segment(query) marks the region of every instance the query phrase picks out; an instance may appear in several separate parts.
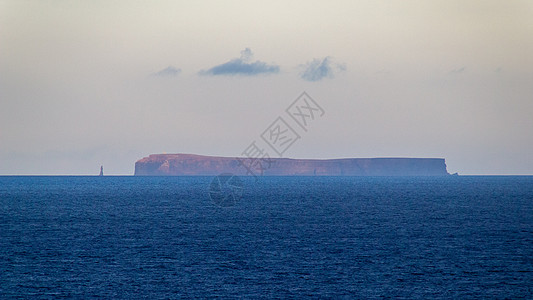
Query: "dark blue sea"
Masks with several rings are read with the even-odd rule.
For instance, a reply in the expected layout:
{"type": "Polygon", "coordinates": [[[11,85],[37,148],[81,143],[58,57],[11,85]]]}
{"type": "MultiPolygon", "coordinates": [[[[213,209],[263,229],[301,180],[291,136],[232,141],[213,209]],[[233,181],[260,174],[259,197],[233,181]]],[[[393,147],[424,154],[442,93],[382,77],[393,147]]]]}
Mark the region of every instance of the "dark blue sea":
{"type": "Polygon", "coordinates": [[[241,194],[229,206],[213,201],[210,193],[212,177],[68,177],[0,177],[0,298],[110,298],[117,299],[146,298],[150,299],[187,298],[387,298],[470,298],[474,299],[533,298],[533,177],[522,176],[494,177],[490,176],[408,177],[373,178],[365,177],[278,177],[242,178],[241,194]]]}

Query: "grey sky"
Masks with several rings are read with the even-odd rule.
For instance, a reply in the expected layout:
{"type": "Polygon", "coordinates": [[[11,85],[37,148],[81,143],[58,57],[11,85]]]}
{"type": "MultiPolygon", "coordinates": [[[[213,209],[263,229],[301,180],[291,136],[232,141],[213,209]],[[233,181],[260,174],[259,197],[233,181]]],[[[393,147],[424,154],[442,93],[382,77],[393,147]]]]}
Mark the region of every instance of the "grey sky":
{"type": "Polygon", "coordinates": [[[450,171],[465,174],[533,174],[533,1],[518,1],[159,1],[0,1],[0,174],[97,174],[102,163],[107,174],[132,174],[135,160],[152,153],[193,153],[211,155],[238,156],[305,89],[327,112],[285,155],[291,157],[323,158],[399,156],[406,157],[445,157],[450,171]],[[279,68],[274,72],[242,72],[235,76],[205,76],[198,73],[232,62],[279,68]],[[333,58],[330,67],[343,66],[332,76],[323,76],[311,81],[302,79],[302,67],[327,57],[333,58]],[[166,69],[174,76],[152,76],[166,69]],[[253,57],[239,55],[249,47],[253,57]]]}

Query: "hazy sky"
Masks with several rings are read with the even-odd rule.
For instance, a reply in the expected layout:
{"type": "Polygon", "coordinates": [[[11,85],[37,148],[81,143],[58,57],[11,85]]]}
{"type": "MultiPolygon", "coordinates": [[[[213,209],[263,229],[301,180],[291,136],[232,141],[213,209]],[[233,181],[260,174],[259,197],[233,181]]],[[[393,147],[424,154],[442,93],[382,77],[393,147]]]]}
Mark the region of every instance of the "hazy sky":
{"type": "Polygon", "coordinates": [[[135,160],[153,153],[190,153],[238,157],[253,140],[261,141],[260,134],[305,90],[326,112],[286,153],[286,157],[311,158],[372,157],[445,157],[449,171],[464,174],[533,174],[533,1],[449,1],[123,1],[0,1],[0,174],[97,174],[102,163],[107,174],[133,174],[135,160]]]}

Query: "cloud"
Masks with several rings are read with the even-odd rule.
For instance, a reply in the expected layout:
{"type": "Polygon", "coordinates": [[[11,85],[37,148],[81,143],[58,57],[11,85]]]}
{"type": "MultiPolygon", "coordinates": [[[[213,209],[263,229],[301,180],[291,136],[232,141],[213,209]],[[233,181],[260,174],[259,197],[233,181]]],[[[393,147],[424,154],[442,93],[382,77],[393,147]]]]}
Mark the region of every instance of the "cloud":
{"type": "Polygon", "coordinates": [[[241,54],[241,58],[239,59],[246,61],[250,61],[252,59],[253,55],[253,54],[250,48],[246,48],[240,52],[241,54]]]}
{"type": "Polygon", "coordinates": [[[202,75],[210,75],[214,76],[219,75],[236,75],[251,76],[260,74],[265,73],[278,73],[280,69],[278,65],[272,64],[268,64],[264,62],[259,61],[251,62],[253,54],[250,48],[247,48],[240,52],[242,53],[240,58],[233,59],[225,63],[215,66],[205,71],[198,72],[202,75]]]}
{"type": "Polygon", "coordinates": [[[181,71],[181,69],[173,67],[174,66],[170,66],[166,68],[153,74],[154,76],[163,77],[173,77],[178,75],[181,71]]]}
{"type": "Polygon", "coordinates": [[[307,81],[318,81],[324,78],[332,78],[338,73],[347,69],[344,64],[339,64],[332,61],[331,57],[326,57],[322,59],[314,59],[301,66],[305,69],[299,74],[301,78],[307,81]]]}
{"type": "Polygon", "coordinates": [[[466,68],[466,67],[463,66],[463,67],[455,69],[449,72],[452,74],[459,74],[465,72],[466,68]]]}

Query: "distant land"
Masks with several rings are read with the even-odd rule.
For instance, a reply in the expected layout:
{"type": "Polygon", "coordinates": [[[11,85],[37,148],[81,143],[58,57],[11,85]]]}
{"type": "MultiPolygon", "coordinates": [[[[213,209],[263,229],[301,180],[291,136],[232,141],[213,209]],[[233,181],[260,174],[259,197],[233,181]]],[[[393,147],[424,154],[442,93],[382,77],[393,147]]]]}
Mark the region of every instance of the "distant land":
{"type": "Polygon", "coordinates": [[[293,176],[444,176],[449,175],[446,169],[445,159],[441,158],[358,158],[322,159],[260,158],[256,160],[243,157],[228,157],[206,156],[191,154],[153,154],[138,160],[135,164],[135,176],[214,176],[224,173],[232,173],[236,175],[293,176]]]}

